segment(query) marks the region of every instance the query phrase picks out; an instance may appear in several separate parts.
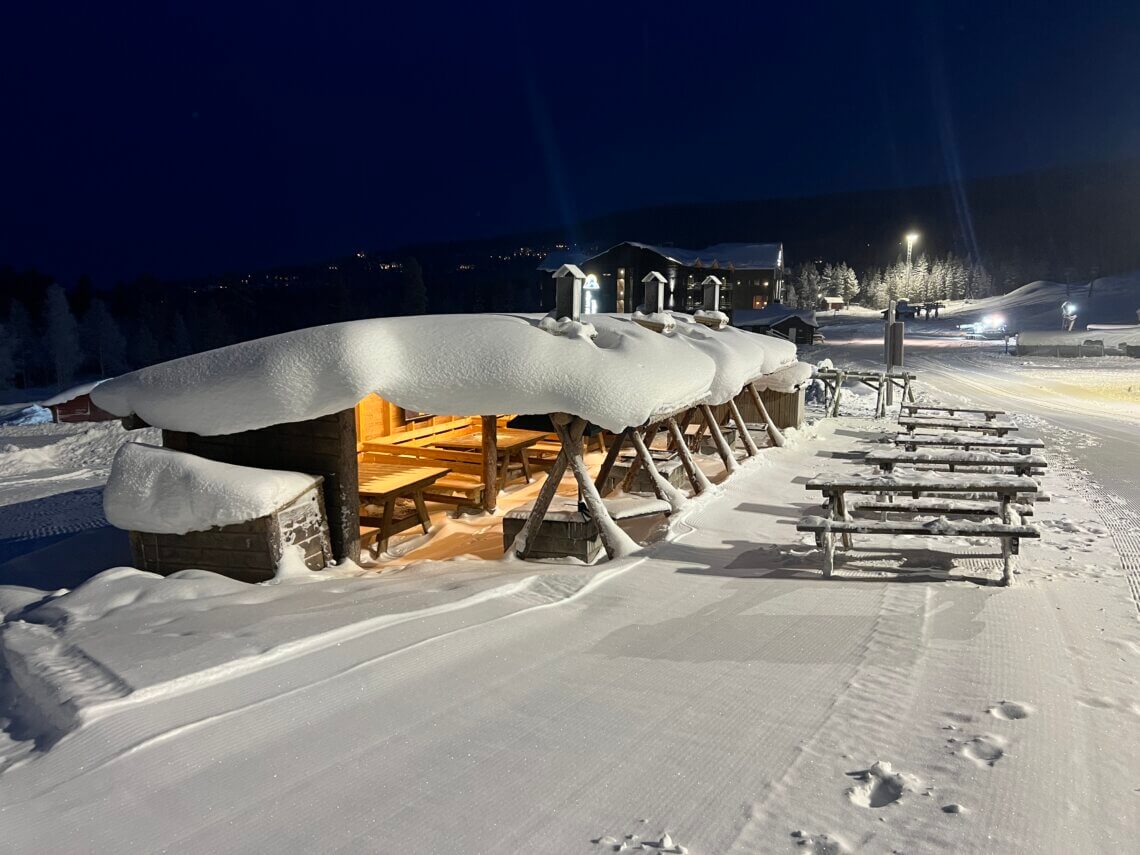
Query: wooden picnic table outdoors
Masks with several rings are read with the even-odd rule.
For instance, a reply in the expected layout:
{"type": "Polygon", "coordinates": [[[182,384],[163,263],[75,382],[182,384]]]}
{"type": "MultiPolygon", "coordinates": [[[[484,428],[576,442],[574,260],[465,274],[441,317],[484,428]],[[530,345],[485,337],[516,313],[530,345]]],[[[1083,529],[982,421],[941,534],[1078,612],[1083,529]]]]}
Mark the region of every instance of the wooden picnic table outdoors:
{"type": "Polygon", "coordinates": [[[916,375],[903,371],[865,371],[836,369],[831,369],[817,369],[813,377],[822,381],[830,398],[827,414],[834,417],[839,415],[839,404],[843,382],[849,380],[856,381],[876,390],[876,417],[886,417],[886,386],[891,385],[901,388],[903,400],[914,401],[914,394],[910,384],[916,379],[916,375]]]}
{"type": "Polygon", "coordinates": [[[1031,450],[1044,448],[1044,443],[1041,439],[1024,436],[992,436],[951,433],[924,434],[905,432],[890,437],[891,442],[912,452],[921,447],[959,448],[966,450],[977,448],[998,452],[1005,451],[1023,454],[1030,454],[1031,450]]]}
{"type": "Polygon", "coordinates": [[[982,414],[988,422],[1000,415],[1007,415],[1006,411],[998,409],[956,407],[909,403],[903,403],[900,409],[908,412],[913,416],[921,411],[925,411],[945,413],[951,416],[958,414],[982,414]]]}
{"type": "Polygon", "coordinates": [[[424,501],[424,490],[449,473],[450,469],[438,467],[403,466],[395,464],[361,463],[359,467],[359,482],[358,489],[362,505],[369,504],[381,506],[383,510],[380,517],[362,513],[359,521],[363,526],[376,526],[375,541],[377,552],[385,550],[390,536],[417,525],[421,525],[425,534],[430,531],[430,519],[424,501]],[[414,503],[414,513],[401,513],[398,504],[399,499],[409,499],[414,503]]]}
{"type": "Polygon", "coordinates": [[[966,431],[995,434],[1000,437],[1009,432],[1018,430],[1017,426],[1009,422],[985,421],[974,421],[900,416],[897,423],[911,433],[920,428],[946,430],[955,432],[966,431]]]}
{"type": "Polygon", "coordinates": [[[1017,497],[1036,494],[1040,488],[1035,480],[1026,476],[968,473],[937,473],[910,472],[903,474],[868,475],[816,476],[807,482],[804,488],[822,492],[828,504],[830,517],[834,519],[849,519],[846,497],[847,493],[903,494],[918,499],[924,495],[952,493],[981,494],[996,494],[1000,503],[1000,515],[1003,522],[1010,523],[1010,505],[1017,497]]]}
{"type": "Polygon", "coordinates": [[[908,451],[895,448],[869,451],[862,460],[869,464],[876,465],[885,472],[891,472],[897,465],[932,467],[945,467],[952,472],[959,466],[972,467],[987,467],[1011,469],[1015,475],[1031,475],[1036,471],[1042,471],[1047,465],[1045,458],[1039,455],[1014,455],[984,451],[973,451],[951,448],[934,448],[922,451],[908,451]]]}
{"type": "MultiPolygon", "coordinates": [[[[505,488],[512,458],[516,458],[525,479],[529,483],[531,479],[530,468],[526,452],[528,448],[546,439],[547,434],[540,431],[533,431],[510,428],[499,428],[496,433],[496,442],[499,489],[505,488]]],[[[466,450],[482,450],[482,431],[459,436],[442,438],[433,444],[443,448],[466,450]]]]}

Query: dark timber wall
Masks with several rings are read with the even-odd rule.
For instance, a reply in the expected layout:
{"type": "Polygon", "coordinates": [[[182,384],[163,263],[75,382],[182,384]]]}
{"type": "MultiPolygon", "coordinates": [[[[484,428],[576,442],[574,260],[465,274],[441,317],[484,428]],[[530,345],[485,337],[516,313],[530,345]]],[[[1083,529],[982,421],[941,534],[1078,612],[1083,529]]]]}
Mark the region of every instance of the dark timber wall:
{"type": "Polygon", "coordinates": [[[208,436],[163,430],[163,444],[167,447],[225,463],[261,468],[301,472],[324,477],[324,493],[333,554],[338,559],[349,558],[356,561],[360,555],[358,474],[356,450],[355,410],[348,410],[308,421],[289,423],[230,435],[208,436]]]}

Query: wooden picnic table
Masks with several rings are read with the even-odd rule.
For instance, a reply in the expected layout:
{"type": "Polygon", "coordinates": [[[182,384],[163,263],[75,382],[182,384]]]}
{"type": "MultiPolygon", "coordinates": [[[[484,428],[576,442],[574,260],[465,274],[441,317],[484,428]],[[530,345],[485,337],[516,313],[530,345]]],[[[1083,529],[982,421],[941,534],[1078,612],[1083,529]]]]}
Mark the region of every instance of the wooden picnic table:
{"type": "Polygon", "coordinates": [[[430,530],[430,519],[424,501],[423,491],[449,473],[448,468],[432,467],[404,466],[396,464],[362,463],[359,467],[359,481],[358,490],[362,504],[380,505],[383,509],[381,517],[362,513],[359,520],[362,525],[376,527],[375,538],[375,552],[385,551],[391,536],[419,524],[426,535],[430,530]],[[414,512],[404,512],[398,504],[400,499],[412,499],[414,512]]]}
{"type": "Polygon", "coordinates": [[[897,423],[911,434],[918,428],[949,430],[954,432],[967,431],[982,433],[991,433],[1000,437],[1009,432],[1018,430],[1017,426],[1009,422],[985,421],[974,421],[900,416],[897,423]]]}
{"type": "MultiPolygon", "coordinates": [[[[1040,488],[1035,480],[1026,476],[993,474],[908,472],[904,474],[817,476],[806,483],[804,488],[822,492],[827,503],[831,519],[849,520],[846,493],[873,493],[881,495],[909,495],[916,500],[924,495],[953,493],[974,494],[995,494],[1000,502],[1001,522],[1010,523],[1010,504],[1020,496],[1033,496],[1040,488]]],[[[849,535],[845,535],[845,541],[850,544],[849,535]]]]}
{"type": "Polygon", "coordinates": [[[902,403],[901,410],[909,412],[913,416],[922,411],[946,413],[951,416],[958,414],[966,414],[983,415],[987,421],[995,419],[998,415],[1007,415],[1006,411],[998,409],[975,408],[943,406],[911,403],[902,403]]]}
{"type": "MultiPolygon", "coordinates": [[[[540,431],[533,431],[510,428],[499,428],[496,433],[496,445],[499,488],[505,488],[512,459],[516,458],[527,484],[531,479],[530,468],[526,453],[527,449],[546,439],[547,434],[540,431]]],[[[442,448],[465,450],[482,450],[482,431],[457,436],[441,438],[434,444],[442,448]]]]}
{"type": "Polygon", "coordinates": [[[912,451],[890,448],[868,452],[863,459],[866,463],[878,466],[883,472],[892,472],[897,465],[932,467],[945,467],[952,472],[958,467],[986,467],[1012,469],[1015,475],[1030,475],[1047,467],[1047,460],[1039,455],[1014,455],[984,451],[972,451],[950,448],[934,448],[922,451],[912,451]]]}
{"type": "Polygon", "coordinates": [[[817,369],[813,377],[822,381],[830,398],[827,414],[833,417],[839,415],[839,404],[843,383],[848,380],[858,382],[876,390],[876,417],[886,417],[886,387],[891,384],[901,389],[903,400],[915,400],[911,384],[917,375],[902,371],[887,372],[883,371],[866,371],[835,369],[817,369]]]}
{"type": "Polygon", "coordinates": [[[1004,451],[1029,455],[1032,449],[1043,449],[1045,444],[1041,439],[1024,436],[996,436],[949,433],[925,434],[901,432],[889,438],[891,442],[910,451],[914,451],[921,447],[959,448],[965,450],[978,448],[996,452],[1004,451]]]}

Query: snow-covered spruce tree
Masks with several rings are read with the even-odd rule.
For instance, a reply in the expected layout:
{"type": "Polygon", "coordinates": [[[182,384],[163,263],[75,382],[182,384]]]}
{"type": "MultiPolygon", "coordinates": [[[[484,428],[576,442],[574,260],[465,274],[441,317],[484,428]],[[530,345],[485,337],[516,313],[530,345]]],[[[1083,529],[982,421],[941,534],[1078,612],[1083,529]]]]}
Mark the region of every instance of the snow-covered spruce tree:
{"type": "Polygon", "coordinates": [[[790,275],[785,284],[784,304],[790,308],[799,308],[799,297],[793,282],[794,277],[790,275]]]}
{"type": "Polygon", "coordinates": [[[819,272],[813,263],[804,262],[796,269],[795,278],[795,285],[799,298],[799,308],[814,310],[819,308],[821,296],[821,278],[819,272]]]}
{"type": "Polygon", "coordinates": [[[46,324],[47,342],[51,355],[55,384],[61,389],[71,382],[82,360],[82,353],[79,341],[78,325],[68,303],[66,294],[60,285],[54,284],[47,290],[46,301],[46,324]]]}
{"type": "Polygon", "coordinates": [[[416,258],[410,257],[403,263],[401,312],[405,315],[420,315],[427,313],[428,303],[428,296],[421,265],[416,258]]]}
{"type": "Polygon", "coordinates": [[[83,337],[86,349],[100,377],[108,377],[122,372],[127,368],[126,351],[126,341],[103,300],[95,298],[83,319],[83,337]]]}
{"type": "Polygon", "coordinates": [[[28,387],[37,384],[40,372],[41,362],[35,358],[41,354],[41,349],[32,347],[36,337],[30,312],[20,300],[12,300],[9,307],[8,320],[6,326],[12,349],[12,357],[14,368],[14,383],[28,387]]]}
{"type": "Polygon", "coordinates": [[[17,343],[5,325],[0,323],[0,390],[11,388],[14,384],[16,371],[15,354],[17,343]]]}
{"type": "Polygon", "coordinates": [[[842,296],[845,304],[850,305],[856,301],[859,290],[859,282],[854,270],[847,265],[845,261],[836,267],[836,274],[838,281],[838,288],[840,296],[842,296]]]}

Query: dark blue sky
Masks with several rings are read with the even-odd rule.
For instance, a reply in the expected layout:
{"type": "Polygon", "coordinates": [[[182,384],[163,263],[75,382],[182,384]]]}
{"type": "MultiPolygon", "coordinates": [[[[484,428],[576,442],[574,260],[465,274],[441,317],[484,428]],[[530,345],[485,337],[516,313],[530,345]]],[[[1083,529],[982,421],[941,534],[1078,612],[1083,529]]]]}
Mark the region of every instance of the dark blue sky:
{"type": "Polygon", "coordinates": [[[0,161],[4,174],[0,207],[0,264],[35,265],[69,278],[89,270],[99,285],[143,271],[182,275],[311,260],[409,241],[481,236],[567,223],[581,217],[657,203],[785,196],[922,183],[1136,155],[1140,150],[1140,3],[581,3],[384,3],[196,2],[7,4],[0,16],[0,161]]]}

